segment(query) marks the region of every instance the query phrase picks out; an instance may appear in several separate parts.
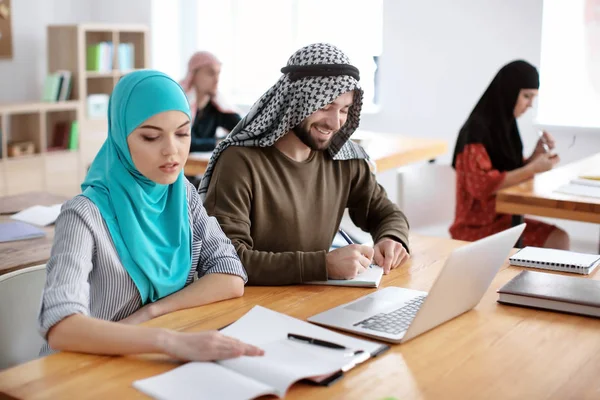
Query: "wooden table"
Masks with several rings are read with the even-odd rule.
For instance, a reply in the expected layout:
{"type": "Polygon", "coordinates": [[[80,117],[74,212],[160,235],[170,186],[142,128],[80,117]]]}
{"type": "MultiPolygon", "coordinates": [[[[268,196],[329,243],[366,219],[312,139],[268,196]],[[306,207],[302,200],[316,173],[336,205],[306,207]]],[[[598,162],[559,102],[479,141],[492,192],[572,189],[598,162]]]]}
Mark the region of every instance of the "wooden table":
{"type": "Polygon", "coordinates": [[[499,191],[496,200],[496,212],[517,215],[525,215],[525,214],[595,223],[600,223],[600,198],[578,196],[554,192],[554,190],[583,174],[597,169],[600,164],[600,153],[580,161],[566,165],[538,175],[534,179],[499,191]]]}
{"type": "MultiPolygon", "coordinates": [[[[364,147],[372,159],[376,162],[377,168],[377,172],[381,172],[406,165],[412,163],[431,160],[447,152],[448,146],[446,140],[411,137],[404,135],[363,131],[358,131],[351,137],[364,147]]],[[[211,152],[205,153],[191,153],[185,165],[185,174],[188,176],[195,176],[203,174],[207,167],[210,160],[211,152]]]]}
{"type": "MultiPolygon", "coordinates": [[[[46,232],[46,236],[41,238],[0,243],[0,275],[31,266],[43,264],[49,259],[54,237],[54,226],[49,226],[42,229],[46,232]]],[[[1,215],[2,214],[12,214],[34,205],[54,205],[68,200],[68,198],[43,192],[32,192],[24,194],[13,196],[0,197],[0,219],[0,223],[12,221],[9,215],[1,215]]]]}
{"type": "MultiPolygon", "coordinates": [[[[520,269],[506,265],[498,274],[482,300],[475,309],[404,344],[393,345],[391,350],[347,373],[345,377],[328,388],[315,387],[300,383],[293,386],[286,397],[292,399],[380,399],[392,395],[400,399],[548,399],[597,399],[600,392],[600,381],[597,376],[600,363],[600,320],[596,319],[497,304],[496,290],[517,274],[520,269]]],[[[130,386],[134,380],[149,377],[176,367],[161,356],[109,357],[64,353],[36,360],[0,373],[0,391],[15,397],[28,399],[65,398],[146,398],[130,386]]],[[[151,321],[147,325],[189,331],[218,328],[234,321],[257,304],[301,319],[369,293],[374,289],[313,286],[290,286],[286,287],[247,287],[244,297],[169,314],[151,321]]],[[[406,265],[383,278],[382,286],[399,286],[428,291],[449,252],[464,243],[441,238],[428,238],[412,236],[413,259],[406,265]]],[[[591,279],[600,279],[597,272],[591,279]]]]}
{"type": "Polygon", "coordinates": [[[64,202],[68,200],[66,196],[57,195],[45,192],[30,192],[27,193],[16,195],[0,197],[0,215],[14,214],[27,208],[37,205],[50,206],[64,202]]]}

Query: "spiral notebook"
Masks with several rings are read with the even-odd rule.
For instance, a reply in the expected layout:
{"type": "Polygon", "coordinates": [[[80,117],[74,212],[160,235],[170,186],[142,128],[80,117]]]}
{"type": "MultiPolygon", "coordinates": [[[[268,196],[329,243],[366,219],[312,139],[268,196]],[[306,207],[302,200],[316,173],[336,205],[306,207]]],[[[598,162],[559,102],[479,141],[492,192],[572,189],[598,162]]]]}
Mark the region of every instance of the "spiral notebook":
{"type": "Polygon", "coordinates": [[[588,254],[562,250],[550,249],[534,247],[525,247],[509,258],[511,265],[548,270],[574,273],[586,275],[591,273],[600,263],[600,255],[588,254]]]}

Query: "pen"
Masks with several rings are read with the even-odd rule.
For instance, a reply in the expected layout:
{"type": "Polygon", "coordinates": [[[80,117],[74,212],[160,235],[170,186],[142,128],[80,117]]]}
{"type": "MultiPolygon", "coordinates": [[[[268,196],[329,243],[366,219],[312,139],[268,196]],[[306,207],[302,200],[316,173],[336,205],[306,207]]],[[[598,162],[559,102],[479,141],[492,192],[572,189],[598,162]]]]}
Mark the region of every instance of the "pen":
{"type": "MultiPolygon", "coordinates": [[[[307,344],[311,344],[315,345],[329,348],[333,349],[348,350],[348,348],[344,346],[338,344],[323,340],[309,337],[297,334],[288,333],[287,337],[291,340],[299,341],[307,344]]],[[[354,352],[354,356],[360,354],[364,352],[363,350],[358,350],[354,352]]]]}
{"type": "Polygon", "coordinates": [[[354,242],[352,240],[344,230],[340,228],[339,231],[340,235],[344,238],[349,245],[354,244],[354,242]]]}
{"type": "Polygon", "coordinates": [[[539,133],[539,137],[542,143],[545,153],[548,153],[550,150],[548,145],[546,141],[544,136],[544,132],[540,130],[539,133]]]}
{"type": "MultiPolygon", "coordinates": [[[[349,236],[344,230],[340,228],[338,232],[339,232],[341,236],[345,239],[348,244],[351,245],[355,243],[353,241],[349,236]]],[[[372,268],[372,265],[370,265],[369,268],[372,268]]]]}

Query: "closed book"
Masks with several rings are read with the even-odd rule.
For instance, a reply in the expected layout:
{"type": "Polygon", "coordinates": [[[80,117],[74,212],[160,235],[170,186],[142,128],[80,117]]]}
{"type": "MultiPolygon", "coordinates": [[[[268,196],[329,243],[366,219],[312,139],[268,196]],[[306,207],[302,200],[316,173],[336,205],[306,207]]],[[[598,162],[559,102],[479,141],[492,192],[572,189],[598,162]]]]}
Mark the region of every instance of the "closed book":
{"type": "Polygon", "coordinates": [[[600,281],[581,277],[575,277],[549,273],[530,271],[524,270],[498,290],[499,296],[498,302],[506,304],[529,307],[588,316],[600,317],[600,281]]]}

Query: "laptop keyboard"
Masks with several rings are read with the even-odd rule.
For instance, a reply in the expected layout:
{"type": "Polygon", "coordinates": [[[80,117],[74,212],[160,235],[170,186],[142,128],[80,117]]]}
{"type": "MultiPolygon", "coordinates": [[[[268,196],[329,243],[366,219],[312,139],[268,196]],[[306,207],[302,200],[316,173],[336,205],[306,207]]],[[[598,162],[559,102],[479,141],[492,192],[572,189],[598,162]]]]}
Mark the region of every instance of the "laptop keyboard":
{"type": "Polygon", "coordinates": [[[391,334],[398,334],[406,330],[409,326],[426,297],[425,295],[417,297],[406,303],[402,307],[387,313],[380,313],[354,324],[354,326],[359,326],[363,328],[391,334]]]}

